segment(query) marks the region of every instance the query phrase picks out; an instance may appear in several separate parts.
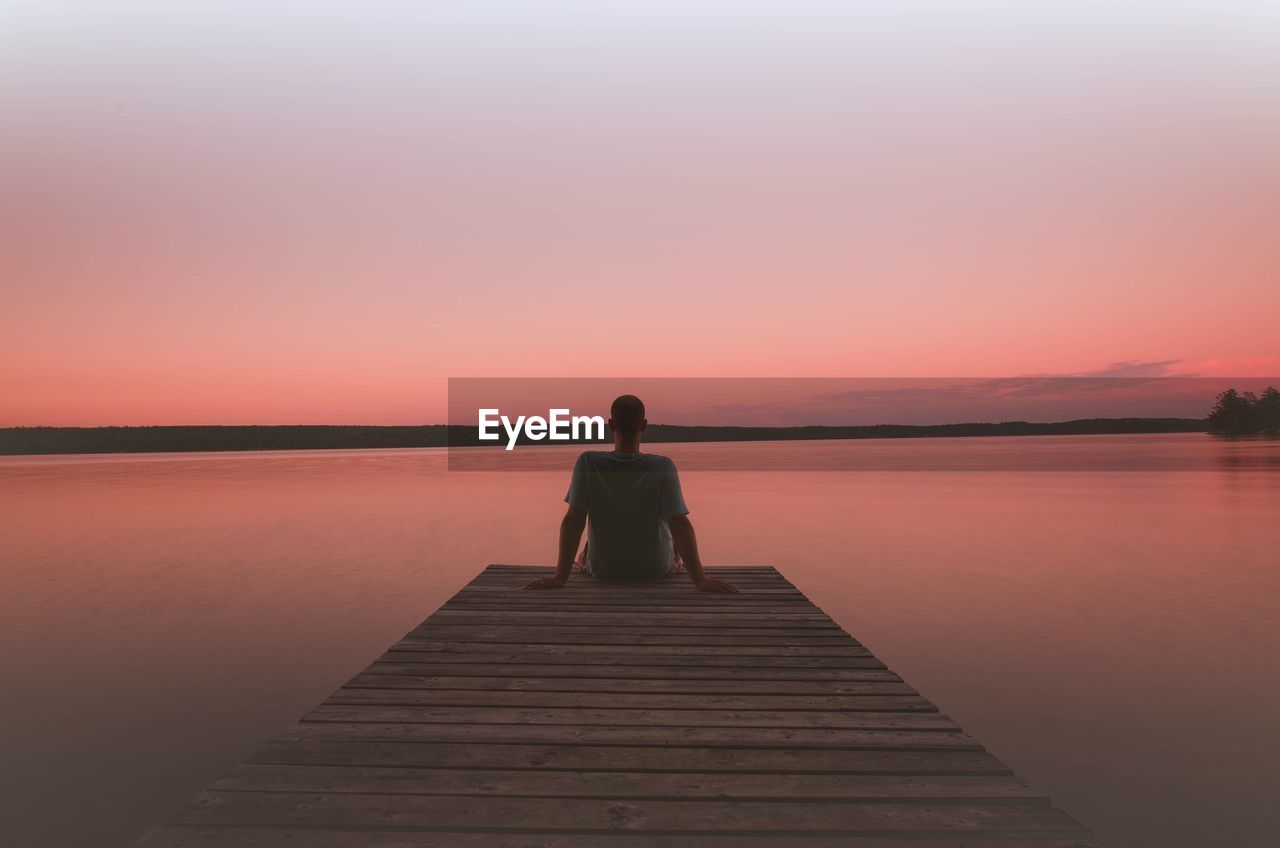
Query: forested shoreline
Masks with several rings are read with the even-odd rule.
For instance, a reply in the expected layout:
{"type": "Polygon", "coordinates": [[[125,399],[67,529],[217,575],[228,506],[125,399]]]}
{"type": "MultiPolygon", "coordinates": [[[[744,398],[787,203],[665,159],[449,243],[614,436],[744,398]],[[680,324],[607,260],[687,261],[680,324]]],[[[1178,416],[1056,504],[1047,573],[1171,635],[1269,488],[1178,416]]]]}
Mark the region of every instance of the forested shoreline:
{"type": "Polygon", "coordinates": [[[1233,388],[1219,394],[1215,405],[1207,419],[1210,434],[1229,436],[1262,435],[1280,436],[1280,392],[1274,387],[1269,387],[1259,396],[1247,391],[1242,393],[1233,388]]]}

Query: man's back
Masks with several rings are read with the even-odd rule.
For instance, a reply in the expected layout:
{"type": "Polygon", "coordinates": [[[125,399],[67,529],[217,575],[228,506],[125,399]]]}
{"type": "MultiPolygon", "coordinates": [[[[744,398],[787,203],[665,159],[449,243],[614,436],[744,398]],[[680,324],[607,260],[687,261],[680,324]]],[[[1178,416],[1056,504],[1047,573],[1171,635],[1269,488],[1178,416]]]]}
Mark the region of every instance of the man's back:
{"type": "Polygon", "coordinates": [[[589,451],[580,455],[575,465],[566,503],[588,514],[588,564],[592,575],[604,579],[640,580],[661,578],[667,574],[673,558],[672,541],[667,519],[687,513],[675,465],[669,458],[656,454],[589,451]]]}

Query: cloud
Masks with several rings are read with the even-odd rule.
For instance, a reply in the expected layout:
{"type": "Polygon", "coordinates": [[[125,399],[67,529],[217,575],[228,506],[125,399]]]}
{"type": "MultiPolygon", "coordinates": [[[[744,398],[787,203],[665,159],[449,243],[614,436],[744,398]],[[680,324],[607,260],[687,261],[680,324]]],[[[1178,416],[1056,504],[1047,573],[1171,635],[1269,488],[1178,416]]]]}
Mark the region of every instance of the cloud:
{"type": "Polygon", "coordinates": [[[1219,388],[1205,379],[1175,372],[1182,360],[1116,362],[1099,369],[1071,374],[1049,374],[977,379],[850,379],[847,388],[779,400],[762,393],[756,400],[717,404],[709,410],[716,423],[791,425],[826,424],[922,424],[1020,420],[1051,421],[1098,417],[1202,417],[1219,388]]]}
{"type": "Polygon", "coordinates": [[[1168,360],[1128,360],[1112,363],[1100,368],[1074,372],[1041,372],[1000,379],[1048,379],[1061,378],[1068,379],[1091,378],[1150,378],[1173,377],[1194,377],[1199,375],[1192,373],[1174,371],[1175,367],[1185,360],[1179,359],[1168,360]]]}
{"type": "Polygon", "coordinates": [[[1174,372],[1174,367],[1183,362],[1180,358],[1169,360],[1150,361],[1130,360],[1112,363],[1102,368],[1090,371],[1081,372],[1067,376],[1084,377],[1127,377],[1131,378],[1154,377],[1167,377],[1172,376],[1187,377],[1196,376],[1195,374],[1174,372]]]}

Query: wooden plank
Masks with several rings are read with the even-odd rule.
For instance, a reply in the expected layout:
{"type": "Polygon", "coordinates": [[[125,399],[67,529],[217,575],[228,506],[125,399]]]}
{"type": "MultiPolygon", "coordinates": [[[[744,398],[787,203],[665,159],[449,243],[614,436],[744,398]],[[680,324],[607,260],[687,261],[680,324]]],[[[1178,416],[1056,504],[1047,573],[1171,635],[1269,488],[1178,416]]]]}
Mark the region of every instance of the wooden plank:
{"type": "Polygon", "coordinates": [[[439,608],[452,613],[491,613],[512,614],[549,613],[578,613],[626,615],[639,620],[646,613],[693,618],[704,617],[715,623],[723,616],[802,616],[801,620],[830,619],[810,603],[763,603],[756,601],[728,602],[721,604],[700,604],[689,601],[670,602],[658,599],[625,603],[587,599],[548,599],[540,597],[517,602],[448,601],[439,608]]]}
{"type": "MultiPolygon", "coordinates": [[[[682,574],[658,580],[631,582],[627,583],[596,579],[584,574],[575,574],[559,589],[539,591],[561,591],[575,584],[586,586],[626,586],[625,591],[664,591],[666,587],[695,596],[701,594],[686,575],[682,574]]],[[[785,579],[722,574],[712,572],[707,575],[730,582],[738,589],[762,589],[795,590],[785,579]]],[[[551,568],[521,575],[509,575],[478,579],[474,585],[478,587],[503,587],[521,591],[532,580],[553,574],[551,568]]]]}
{"type": "Polygon", "coordinates": [[[508,598],[530,600],[571,598],[605,600],[642,600],[649,598],[678,602],[684,600],[699,604],[714,604],[748,600],[760,602],[788,602],[812,600],[782,578],[761,580],[720,575],[739,591],[730,594],[700,591],[684,576],[659,581],[637,582],[619,582],[594,579],[580,575],[573,575],[562,586],[552,589],[526,590],[532,580],[550,575],[551,571],[518,577],[485,579],[479,578],[455,593],[454,597],[484,599],[508,598]]]}
{"type": "MultiPolygon", "coordinates": [[[[521,582],[554,573],[554,566],[542,566],[520,571],[484,572],[473,579],[472,584],[506,582],[523,586],[521,582]]],[[[714,567],[706,569],[706,573],[717,578],[776,584],[788,588],[796,588],[780,574],[747,570],[737,570],[714,567]]],[[[682,571],[661,578],[633,581],[614,581],[598,579],[582,571],[574,571],[570,579],[584,582],[612,584],[625,582],[629,585],[639,586],[678,585],[690,585],[687,573],[682,571]]]]}
{"type": "Polygon", "coordinates": [[[492,795],[575,798],[650,798],[657,799],[710,798],[763,801],[767,799],[872,801],[964,800],[979,802],[1004,801],[1047,803],[1049,799],[1022,779],[1011,776],[948,775],[944,776],[827,774],[785,775],[750,773],[696,772],[562,771],[551,772],[505,769],[476,769],[472,770],[392,767],[356,768],[349,767],[241,764],[211,785],[210,789],[224,791],[347,793],[385,793],[431,795],[492,795]]]}
{"type": "MultiPolygon", "coordinates": [[[[737,570],[721,568],[709,568],[705,570],[709,576],[736,581],[768,584],[788,588],[794,588],[785,578],[775,573],[763,573],[746,570],[737,570]]],[[[523,586],[522,582],[554,573],[553,567],[545,566],[519,571],[510,571],[498,573],[485,573],[475,579],[474,583],[505,583],[523,586]]],[[[678,572],[674,574],[655,579],[625,582],[638,586],[681,585],[692,587],[686,572],[678,572]]],[[[584,582],[612,584],[624,582],[597,579],[587,573],[575,571],[570,580],[580,580],[584,582]]]]}
{"type": "MultiPolygon", "coordinates": [[[[604,631],[597,627],[592,631],[599,637],[616,634],[652,639],[685,638],[704,636],[734,636],[768,638],[776,642],[792,643],[791,639],[818,638],[859,642],[837,625],[822,623],[816,626],[806,621],[790,627],[784,626],[763,629],[755,627],[719,623],[711,620],[696,624],[683,624],[670,628],[656,629],[636,623],[622,621],[604,631]]],[[[529,634],[548,634],[581,637],[584,631],[580,626],[541,623],[530,625],[505,624],[479,628],[464,624],[447,623],[429,619],[408,632],[405,637],[435,638],[434,633],[463,633],[468,640],[489,639],[488,634],[509,634],[523,642],[529,634]]]]}
{"type": "Polygon", "coordinates": [[[775,710],[816,710],[935,711],[936,707],[918,695],[892,695],[870,694],[855,695],[731,694],[727,695],[626,693],[499,691],[484,689],[465,691],[432,688],[416,689],[341,688],[327,699],[326,704],[432,705],[607,708],[695,710],[702,709],[775,710]]]}
{"type": "Polygon", "coordinates": [[[762,636],[758,630],[746,628],[688,628],[670,632],[628,628],[611,628],[606,632],[584,633],[581,629],[552,627],[515,627],[471,628],[463,626],[432,626],[418,628],[391,649],[411,647],[414,642],[437,641],[500,642],[514,644],[538,642],[546,644],[580,644],[587,641],[593,644],[646,645],[763,645],[818,646],[859,645],[857,641],[838,631],[829,630],[813,635],[811,630],[782,631],[779,635],[762,636]]]}
{"type": "MultiPolygon", "coordinates": [[[[612,583],[607,580],[596,580],[571,578],[560,588],[541,593],[554,597],[595,597],[646,598],[714,598],[714,593],[700,592],[689,593],[689,584],[683,580],[665,580],[661,583],[644,584],[612,583]]],[[[474,579],[452,597],[514,597],[519,594],[535,594],[531,592],[524,592],[524,585],[513,582],[481,583],[474,579]]],[[[736,602],[746,599],[799,598],[808,601],[809,596],[795,588],[756,587],[746,584],[737,586],[736,602]]]]}
{"type": "Polygon", "coordinates": [[[451,613],[492,613],[507,614],[554,613],[585,613],[623,615],[636,618],[651,614],[692,618],[705,618],[718,622],[722,616],[797,616],[804,620],[827,617],[809,604],[733,602],[711,605],[686,602],[669,603],[662,601],[623,603],[553,600],[538,597],[518,602],[446,602],[439,610],[451,613]]]}
{"type": "Polygon", "coordinates": [[[376,766],[527,769],[542,772],[562,770],[650,772],[667,771],[785,774],[827,773],[941,775],[949,774],[1010,775],[1010,769],[986,751],[967,749],[939,751],[908,750],[717,747],[675,744],[665,746],[453,743],[433,742],[386,743],[343,740],[293,740],[276,738],[247,758],[251,763],[372,767],[376,766]]]}
{"type": "Polygon", "coordinates": [[[714,609],[730,609],[748,606],[754,609],[773,606],[792,607],[809,605],[812,601],[800,594],[756,594],[745,592],[727,594],[680,590],[639,592],[635,591],[617,592],[605,588],[592,592],[570,591],[567,584],[557,590],[526,591],[522,589],[508,589],[501,592],[465,590],[452,596],[448,602],[455,604],[604,604],[618,606],[656,604],[660,605],[706,607],[714,609]]]}
{"type": "MultiPolygon", "coordinates": [[[[595,579],[587,575],[574,573],[562,586],[556,589],[538,590],[542,592],[558,592],[576,586],[584,588],[621,586],[625,592],[673,591],[695,597],[715,597],[718,593],[701,593],[687,576],[682,574],[660,580],[624,582],[595,579]]],[[[737,589],[773,589],[783,592],[792,592],[796,589],[783,578],[757,577],[711,573],[707,576],[731,582],[737,589]]],[[[523,590],[532,580],[552,575],[552,569],[520,575],[513,575],[478,579],[472,584],[474,588],[495,587],[509,588],[514,591],[523,590]]]]}
{"type": "MultiPolygon", "coordinates": [[[[763,577],[771,577],[785,580],[780,571],[772,565],[715,565],[717,566],[706,566],[706,572],[718,574],[732,574],[763,577]]],[[[540,573],[552,570],[552,566],[527,564],[491,564],[480,572],[480,576],[488,576],[494,574],[507,575],[511,574],[540,573]]]]}
{"type": "Polygon", "coordinates": [[[590,666],[606,666],[624,668],[639,666],[693,669],[736,669],[743,671],[770,669],[817,670],[878,668],[883,664],[871,656],[767,656],[735,654],[717,656],[682,656],[676,653],[654,655],[630,654],[612,657],[604,653],[585,651],[577,652],[523,651],[521,646],[513,646],[516,650],[503,650],[499,647],[485,651],[422,652],[392,650],[378,659],[376,664],[454,664],[475,668],[482,664],[515,666],[536,665],[540,667],[547,665],[584,667],[583,675],[590,675],[590,666]]]}
{"type": "Polygon", "coordinates": [[[282,825],[319,827],[342,826],[448,829],[473,828],[482,822],[501,822],[504,829],[546,829],[610,833],[623,830],[673,834],[702,831],[775,833],[840,831],[882,835],[896,831],[984,834],[1046,832],[1056,835],[1084,829],[1066,814],[1044,804],[1004,803],[982,804],[955,803],[949,804],[822,803],[798,801],[638,800],[587,805],[576,799],[501,797],[205,791],[173,821],[188,824],[282,825]]]}
{"type": "Polygon", "coordinates": [[[444,662],[426,663],[377,662],[369,667],[369,672],[384,675],[404,673],[420,676],[465,675],[526,677],[626,678],[639,679],[651,678],[725,680],[858,680],[856,672],[867,669],[882,669],[884,664],[873,658],[852,658],[845,661],[842,668],[830,668],[831,662],[822,661],[815,668],[797,667],[799,661],[795,659],[753,663],[751,668],[735,665],[720,667],[707,660],[695,666],[689,663],[662,665],[650,662],[645,665],[570,663],[532,665],[528,664],[453,663],[444,662]]]}
{"type": "Polygon", "coordinates": [[[750,747],[797,747],[908,750],[981,749],[978,742],[964,732],[924,730],[876,730],[809,728],[736,727],[732,728],[675,726],[663,727],[490,724],[423,724],[303,721],[282,733],[285,739],[405,742],[422,741],[505,743],[624,745],[671,745],[750,747]]]}
{"type": "Polygon", "coordinates": [[[908,845],[932,848],[1097,848],[1097,843],[1085,836],[1056,837],[1051,835],[934,837],[924,841],[904,841],[904,836],[883,837],[859,835],[816,835],[812,834],[750,835],[686,834],[668,840],[648,834],[608,833],[543,833],[383,831],[353,829],[335,830],[167,825],[147,835],[137,848],[279,848],[283,845],[317,848],[654,848],[663,844],[685,848],[903,848],[908,845]]]}
{"type": "Polygon", "coordinates": [[[585,723],[597,727],[757,728],[761,727],[802,729],[823,728],[869,729],[958,730],[959,726],[947,716],[934,712],[738,710],[709,709],[675,710],[639,708],[531,707],[479,707],[475,706],[346,704],[325,703],[303,716],[303,722],[424,723],[483,724],[492,723],[578,726],[585,723]]]}
{"type": "Polygon", "coordinates": [[[530,669],[524,668],[521,677],[497,677],[481,674],[423,675],[410,672],[382,673],[386,666],[370,666],[371,670],[358,675],[343,688],[387,688],[551,692],[661,693],[668,694],[815,694],[819,695],[916,694],[914,690],[891,672],[884,670],[863,670],[843,671],[841,679],[798,680],[793,677],[778,679],[728,679],[707,674],[690,674],[681,679],[664,676],[640,678],[627,674],[586,678],[576,674],[542,677],[530,674],[530,669]]]}
{"type": "Polygon", "coordinates": [[[753,629],[757,634],[780,638],[802,631],[814,636],[837,636],[844,633],[835,622],[828,619],[806,620],[787,622],[760,622],[754,626],[708,618],[697,618],[686,621],[673,621],[655,625],[639,617],[616,616],[608,627],[592,624],[538,620],[525,620],[515,612],[499,621],[488,621],[478,628],[474,623],[434,619],[409,632],[408,636],[423,634],[436,627],[465,628],[475,633],[501,627],[565,631],[575,631],[581,634],[620,631],[635,633],[683,635],[705,633],[709,630],[717,630],[728,633],[744,629],[753,629]]]}
{"type": "MultiPolygon", "coordinates": [[[[516,646],[515,650],[523,654],[543,654],[559,657],[594,655],[615,659],[628,656],[644,659],[673,656],[686,658],[719,657],[753,658],[741,660],[745,663],[761,657],[788,658],[805,657],[830,658],[866,658],[872,655],[866,648],[855,644],[842,644],[807,646],[779,645],[611,645],[592,644],[589,640],[573,643],[543,643],[537,640],[516,646]]],[[[505,643],[446,641],[432,641],[419,638],[398,643],[388,654],[404,653],[423,654],[454,653],[472,655],[512,652],[513,648],[505,643]]]]}
{"type": "MultiPolygon", "coordinates": [[[[707,573],[722,578],[778,582],[793,590],[798,589],[779,573],[756,569],[748,569],[738,570],[719,567],[706,568],[707,573]]],[[[614,581],[597,579],[585,571],[573,570],[571,579],[579,579],[584,582],[612,584],[623,583],[636,586],[647,586],[671,584],[689,584],[687,572],[683,570],[658,578],[633,581],[614,581]]],[[[467,586],[473,585],[480,582],[509,580],[514,583],[554,572],[554,566],[531,567],[522,571],[480,572],[467,586]]]]}
{"type": "Polygon", "coordinates": [[[549,568],[492,565],[352,680],[222,778],[173,819],[136,843],[141,848],[262,848],[284,844],[302,848],[813,848],[1080,848],[1094,845],[1086,830],[1005,766],[889,669],[772,568],[734,567],[713,572],[744,589],[739,595],[700,594],[683,577],[640,584],[605,583],[577,575],[560,591],[524,592],[523,585],[549,568]]]}
{"type": "MultiPolygon", "coordinates": [[[[697,591],[687,573],[682,571],[662,578],[634,581],[618,581],[596,578],[584,572],[574,571],[565,585],[604,586],[624,586],[628,590],[660,590],[666,587],[676,587],[693,592],[697,591]]],[[[774,574],[727,573],[721,570],[707,570],[708,576],[731,581],[737,584],[792,591],[801,591],[785,578],[774,574]]],[[[464,588],[483,586],[508,586],[522,589],[531,580],[554,573],[554,568],[549,567],[521,573],[481,574],[464,588]]]]}
{"type": "Polygon", "coordinates": [[[739,592],[731,594],[698,591],[689,580],[668,580],[660,583],[622,584],[606,581],[571,577],[566,583],[555,589],[527,591],[528,580],[496,581],[469,584],[453,595],[454,599],[472,599],[485,602],[504,600],[519,602],[551,601],[576,598],[615,602],[643,602],[648,599],[711,605],[723,603],[802,603],[811,601],[808,597],[783,581],[762,585],[740,581],[739,592]]]}
{"type": "Polygon", "coordinates": [[[508,610],[488,611],[471,611],[442,608],[433,615],[442,623],[464,623],[480,625],[525,624],[558,624],[575,626],[606,627],[627,620],[634,626],[660,627],[667,625],[690,625],[705,626],[709,621],[742,626],[767,623],[790,625],[807,622],[833,625],[826,615],[819,613],[771,613],[756,615],[748,611],[698,614],[687,612],[658,612],[636,611],[623,608],[613,611],[508,610]]]}
{"type": "MultiPolygon", "coordinates": [[[[576,582],[587,585],[600,585],[607,586],[622,585],[638,589],[651,589],[672,586],[691,592],[697,591],[687,573],[681,572],[661,578],[635,581],[618,581],[596,578],[584,572],[574,571],[566,583],[571,584],[576,582]]],[[[709,576],[747,586],[758,586],[764,588],[775,588],[796,591],[796,587],[780,575],[728,571],[723,569],[707,570],[709,576]]],[[[498,585],[523,588],[529,581],[555,573],[551,566],[517,573],[485,574],[476,578],[471,585],[498,585]]]]}
{"type": "Polygon", "coordinates": [[[784,581],[754,581],[730,580],[739,591],[735,593],[706,592],[698,590],[691,581],[685,578],[646,583],[619,583],[572,576],[567,582],[556,588],[531,591],[526,589],[531,579],[495,580],[473,584],[463,588],[451,597],[490,603],[502,600],[517,602],[549,602],[577,599],[579,603],[587,599],[615,603],[644,603],[648,599],[656,599],[664,603],[688,603],[710,606],[749,603],[772,604],[793,604],[811,602],[808,598],[784,581]]]}
{"type": "Polygon", "coordinates": [[[739,592],[732,594],[701,592],[683,575],[658,581],[627,583],[594,579],[581,575],[574,575],[563,585],[555,589],[528,591],[524,589],[532,580],[551,575],[549,571],[523,576],[477,580],[469,589],[496,589],[533,598],[571,594],[576,590],[599,589],[602,594],[626,596],[632,593],[638,594],[661,593],[709,602],[727,598],[737,599],[755,594],[792,596],[794,589],[786,580],[745,578],[729,575],[708,575],[730,582],[739,592]]]}

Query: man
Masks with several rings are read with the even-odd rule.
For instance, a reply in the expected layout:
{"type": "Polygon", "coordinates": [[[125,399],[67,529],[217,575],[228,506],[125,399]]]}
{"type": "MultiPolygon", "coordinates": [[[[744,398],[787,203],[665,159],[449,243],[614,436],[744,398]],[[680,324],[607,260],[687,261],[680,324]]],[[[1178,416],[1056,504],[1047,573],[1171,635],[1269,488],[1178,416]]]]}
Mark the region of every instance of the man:
{"type": "Polygon", "coordinates": [[[558,559],[554,575],[532,581],[526,589],[550,589],[562,587],[569,578],[583,529],[589,525],[586,561],[586,571],[598,579],[629,580],[659,579],[677,572],[681,561],[697,589],[710,592],[737,592],[731,584],[706,576],[699,557],[695,535],[682,495],[678,474],[673,462],[665,456],[639,453],[641,434],[647,427],[644,404],[635,395],[622,395],[612,403],[608,425],[614,436],[614,451],[586,451],[577,458],[566,500],[569,505],[560,526],[558,559]]]}

